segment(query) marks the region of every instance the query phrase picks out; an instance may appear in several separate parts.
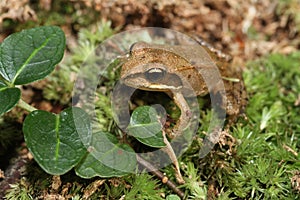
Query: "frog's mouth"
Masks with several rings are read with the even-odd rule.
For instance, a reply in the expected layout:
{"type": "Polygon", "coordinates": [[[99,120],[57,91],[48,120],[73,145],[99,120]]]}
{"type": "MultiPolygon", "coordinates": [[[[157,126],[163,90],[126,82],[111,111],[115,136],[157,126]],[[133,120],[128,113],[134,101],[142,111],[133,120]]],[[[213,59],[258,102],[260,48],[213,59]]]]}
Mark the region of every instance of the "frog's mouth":
{"type": "Polygon", "coordinates": [[[143,90],[154,91],[165,91],[176,90],[180,90],[184,87],[182,81],[180,77],[174,74],[166,74],[163,78],[155,80],[151,80],[147,74],[143,73],[139,73],[125,77],[121,80],[127,86],[143,90]]]}

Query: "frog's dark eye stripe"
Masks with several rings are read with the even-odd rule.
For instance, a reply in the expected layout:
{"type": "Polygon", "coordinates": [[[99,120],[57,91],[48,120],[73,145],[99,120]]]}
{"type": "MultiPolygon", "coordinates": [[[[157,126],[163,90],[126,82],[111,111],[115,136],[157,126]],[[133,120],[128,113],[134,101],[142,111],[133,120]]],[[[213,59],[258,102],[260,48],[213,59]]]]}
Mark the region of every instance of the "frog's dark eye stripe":
{"type": "Polygon", "coordinates": [[[155,82],[159,81],[165,77],[166,73],[167,72],[163,69],[159,68],[152,68],[150,69],[145,72],[145,76],[147,80],[151,82],[155,82]]]}

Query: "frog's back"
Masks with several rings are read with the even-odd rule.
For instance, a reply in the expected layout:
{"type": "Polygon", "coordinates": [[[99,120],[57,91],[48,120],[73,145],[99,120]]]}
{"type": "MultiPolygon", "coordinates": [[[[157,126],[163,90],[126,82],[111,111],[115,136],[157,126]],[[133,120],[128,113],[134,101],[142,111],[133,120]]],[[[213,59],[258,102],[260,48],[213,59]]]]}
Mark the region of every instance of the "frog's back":
{"type": "Polygon", "coordinates": [[[233,66],[231,60],[232,62],[232,57],[214,48],[209,44],[204,41],[200,38],[196,36],[197,37],[193,37],[208,53],[218,68],[223,80],[224,85],[226,93],[226,98],[227,106],[226,110],[228,115],[232,116],[233,120],[235,120],[234,118],[242,112],[243,112],[247,103],[247,95],[243,80],[242,75],[241,69],[233,66]]]}

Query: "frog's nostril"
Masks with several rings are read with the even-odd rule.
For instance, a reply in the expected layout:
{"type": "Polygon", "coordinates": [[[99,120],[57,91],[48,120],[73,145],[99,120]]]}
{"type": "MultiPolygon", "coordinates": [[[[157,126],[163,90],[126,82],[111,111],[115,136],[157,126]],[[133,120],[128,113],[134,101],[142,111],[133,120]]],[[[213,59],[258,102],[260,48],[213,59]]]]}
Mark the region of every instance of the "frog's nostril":
{"type": "Polygon", "coordinates": [[[145,72],[145,76],[148,81],[152,82],[156,82],[161,80],[165,77],[166,73],[167,72],[163,69],[159,68],[152,68],[150,69],[145,72]]]}

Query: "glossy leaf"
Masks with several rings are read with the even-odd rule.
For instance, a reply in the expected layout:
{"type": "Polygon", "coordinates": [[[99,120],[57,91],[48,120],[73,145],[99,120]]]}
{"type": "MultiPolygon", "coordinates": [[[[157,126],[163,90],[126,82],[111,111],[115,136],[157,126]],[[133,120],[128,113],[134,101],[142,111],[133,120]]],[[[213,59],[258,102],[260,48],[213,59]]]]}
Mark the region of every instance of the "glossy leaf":
{"type": "Polygon", "coordinates": [[[0,89],[0,115],[1,115],[6,112],[10,111],[18,102],[21,96],[21,92],[19,88],[4,88],[0,89]]]}
{"type": "Polygon", "coordinates": [[[3,88],[7,87],[7,86],[4,81],[3,82],[0,78],[0,89],[3,88]]]}
{"type": "Polygon", "coordinates": [[[101,132],[93,133],[92,143],[88,151],[90,151],[82,161],[75,169],[78,176],[85,178],[91,178],[96,176],[105,177],[117,177],[125,175],[134,172],[137,164],[135,152],[128,145],[124,144],[120,144],[116,137],[109,133],[101,132]]]}
{"type": "Polygon", "coordinates": [[[87,152],[86,148],[89,144],[91,136],[91,130],[89,117],[81,108],[72,107],[63,111],[58,115],[41,110],[37,110],[30,113],[26,118],[23,125],[23,130],[27,146],[37,162],[47,173],[55,175],[60,175],[65,173],[78,164],[87,152]]]}
{"type": "Polygon", "coordinates": [[[154,107],[148,106],[143,106],[135,109],[131,116],[130,123],[127,129],[129,135],[131,135],[144,144],[149,146],[154,147],[160,148],[165,146],[165,143],[163,141],[162,130],[161,132],[162,126],[159,120],[159,117],[154,107]]]}
{"type": "Polygon", "coordinates": [[[63,32],[59,27],[51,26],[45,26],[24,30],[18,33],[15,33],[6,38],[0,45],[0,73],[4,79],[15,85],[25,84],[44,78],[54,70],[55,66],[63,57],[65,46],[65,36],[63,32]]]}

